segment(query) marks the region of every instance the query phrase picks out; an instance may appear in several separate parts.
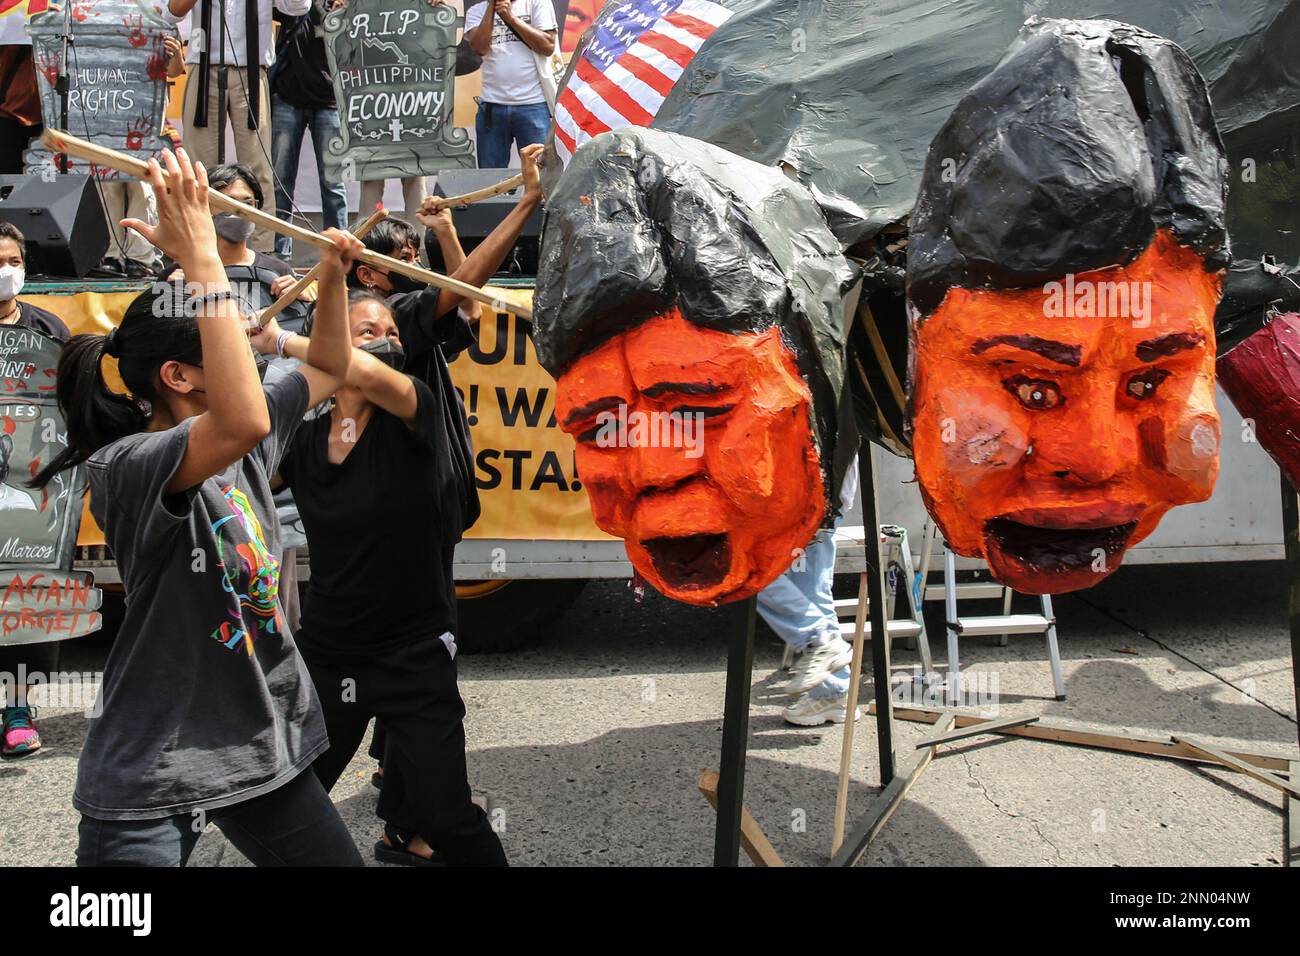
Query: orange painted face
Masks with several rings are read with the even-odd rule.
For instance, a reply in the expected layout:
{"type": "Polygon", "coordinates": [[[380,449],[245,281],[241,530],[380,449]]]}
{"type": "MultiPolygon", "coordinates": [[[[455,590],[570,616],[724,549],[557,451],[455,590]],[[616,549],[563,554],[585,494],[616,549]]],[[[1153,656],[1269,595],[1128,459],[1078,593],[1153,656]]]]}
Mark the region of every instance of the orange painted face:
{"type": "Polygon", "coordinates": [[[913,426],[916,470],[927,505],[950,545],[961,555],[985,557],[998,580],[1026,593],[1057,593],[1091,586],[1116,569],[1127,549],[1148,535],[1171,506],[1208,499],[1218,472],[1219,421],[1214,402],[1214,313],[1221,291],[1222,275],[1206,272],[1199,257],[1163,233],[1128,267],[1084,273],[1040,289],[1009,291],[953,289],[917,331],[913,426]]]}
{"type": "Polygon", "coordinates": [[[784,572],[813,537],[824,513],[823,478],[811,425],[811,394],[777,328],[753,334],[731,334],[697,327],[674,312],[648,320],[577,359],[558,379],[557,414],[563,430],[576,437],[578,470],[589,495],[595,520],[602,529],[624,539],[630,560],[639,573],[665,595],[689,604],[712,605],[751,596],[784,572]]]}

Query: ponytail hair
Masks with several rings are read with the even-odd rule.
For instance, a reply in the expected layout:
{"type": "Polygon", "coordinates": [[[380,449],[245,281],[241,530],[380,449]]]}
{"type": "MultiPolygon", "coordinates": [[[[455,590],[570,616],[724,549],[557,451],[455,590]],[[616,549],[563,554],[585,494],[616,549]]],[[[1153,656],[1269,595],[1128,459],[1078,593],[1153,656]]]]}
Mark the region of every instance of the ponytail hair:
{"type": "Polygon", "coordinates": [[[57,399],[67,427],[68,445],[40,470],[27,486],[41,489],[60,471],[78,466],[102,448],[126,436],[143,431],[148,426],[154,405],[159,399],[159,369],[166,360],[202,365],[202,351],[196,312],[198,302],[182,282],[157,282],[139,295],[127,309],[120,324],[107,335],[79,334],[63,346],[57,368],[57,399]],[[110,388],[103,374],[102,361],[106,355],[118,358],[120,376],[131,394],[118,393],[110,388]]]}

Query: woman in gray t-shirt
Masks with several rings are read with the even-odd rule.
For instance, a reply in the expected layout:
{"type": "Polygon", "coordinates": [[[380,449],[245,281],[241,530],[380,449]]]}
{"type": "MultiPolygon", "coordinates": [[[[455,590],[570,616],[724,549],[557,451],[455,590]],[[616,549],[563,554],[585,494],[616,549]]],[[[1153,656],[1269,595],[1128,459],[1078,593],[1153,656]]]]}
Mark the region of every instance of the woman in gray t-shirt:
{"type": "Polygon", "coordinates": [[[68,426],[68,447],[33,479],[41,487],[66,468],[86,462],[92,509],[118,562],[126,590],[126,613],[103,674],[100,715],[91,720],[81,757],[73,802],[81,814],[78,865],[183,865],[209,819],[255,864],[361,865],[354,841],[308,766],[327,745],[318,702],[278,600],[280,535],[268,482],[306,409],[330,395],[345,378],[351,355],[343,279],[360,244],[348,234],[333,232],[334,248],[322,253],[321,300],[308,363],[264,389],[258,376],[247,327],[234,302],[216,246],[203,166],[192,167],[183,152],[167,153],[149,169],[160,212],[157,226],[126,222],[183,266],[186,283],[157,283],[131,303],[119,327],[104,335],[78,335],[64,347],[58,366],[58,398],[68,426]],[[100,366],[105,355],[115,358],[130,396],[110,390],[100,366]]]}

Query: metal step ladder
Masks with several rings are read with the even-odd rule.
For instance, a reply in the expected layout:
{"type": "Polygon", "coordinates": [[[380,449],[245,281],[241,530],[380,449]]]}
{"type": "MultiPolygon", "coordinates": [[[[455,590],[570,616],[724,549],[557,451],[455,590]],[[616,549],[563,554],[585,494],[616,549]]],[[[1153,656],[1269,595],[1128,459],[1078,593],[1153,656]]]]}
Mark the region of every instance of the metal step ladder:
{"type": "Polygon", "coordinates": [[[1013,590],[996,582],[957,582],[955,555],[943,542],[944,562],[944,583],[931,585],[928,580],[930,556],[936,537],[936,528],[928,522],[923,535],[921,569],[914,579],[914,594],[922,594],[927,599],[944,598],[947,641],[949,702],[960,702],[963,698],[958,644],[960,637],[999,636],[999,646],[1007,646],[1009,635],[1041,634],[1045,636],[1055,697],[1065,701],[1066,695],[1056,630],[1056,623],[1050,595],[1039,595],[1040,613],[1011,613],[1013,590]],[[957,607],[960,599],[994,599],[1002,597],[1002,615],[961,615],[957,607]]]}
{"type": "MultiPolygon", "coordinates": [[[[934,668],[920,604],[912,587],[904,586],[908,607],[908,617],[894,618],[896,587],[887,586],[886,605],[887,630],[891,640],[904,639],[907,649],[919,649],[924,674],[932,674],[934,668]]],[[[894,525],[881,525],[879,529],[886,568],[896,569],[906,586],[916,578],[906,528],[894,525]]],[[[859,598],[846,598],[833,601],[842,638],[849,643],[853,641],[859,598]]],[[[865,549],[865,529],[861,526],[843,526],[835,530],[836,547],[854,546],[865,549]]],[[[864,620],[867,602],[865,582],[866,571],[865,566],[859,572],[859,592],[864,608],[864,620]]],[[[790,670],[796,652],[787,644],[782,664],[783,669],[790,670]]],[[[864,625],[864,640],[871,639],[871,622],[866,618],[864,625]]]]}

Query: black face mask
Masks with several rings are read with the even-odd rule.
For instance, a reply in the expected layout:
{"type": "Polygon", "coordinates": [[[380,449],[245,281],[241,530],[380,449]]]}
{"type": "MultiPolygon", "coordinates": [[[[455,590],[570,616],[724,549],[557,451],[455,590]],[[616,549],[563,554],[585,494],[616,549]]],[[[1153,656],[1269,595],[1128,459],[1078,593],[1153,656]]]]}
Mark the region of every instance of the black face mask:
{"type": "Polygon", "coordinates": [[[426,283],[394,271],[390,271],[386,274],[394,294],[418,292],[426,288],[426,283]]]}
{"type": "Polygon", "coordinates": [[[399,371],[404,367],[405,353],[401,344],[387,338],[372,340],[359,348],[383,362],[390,367],[399,371]]]}

